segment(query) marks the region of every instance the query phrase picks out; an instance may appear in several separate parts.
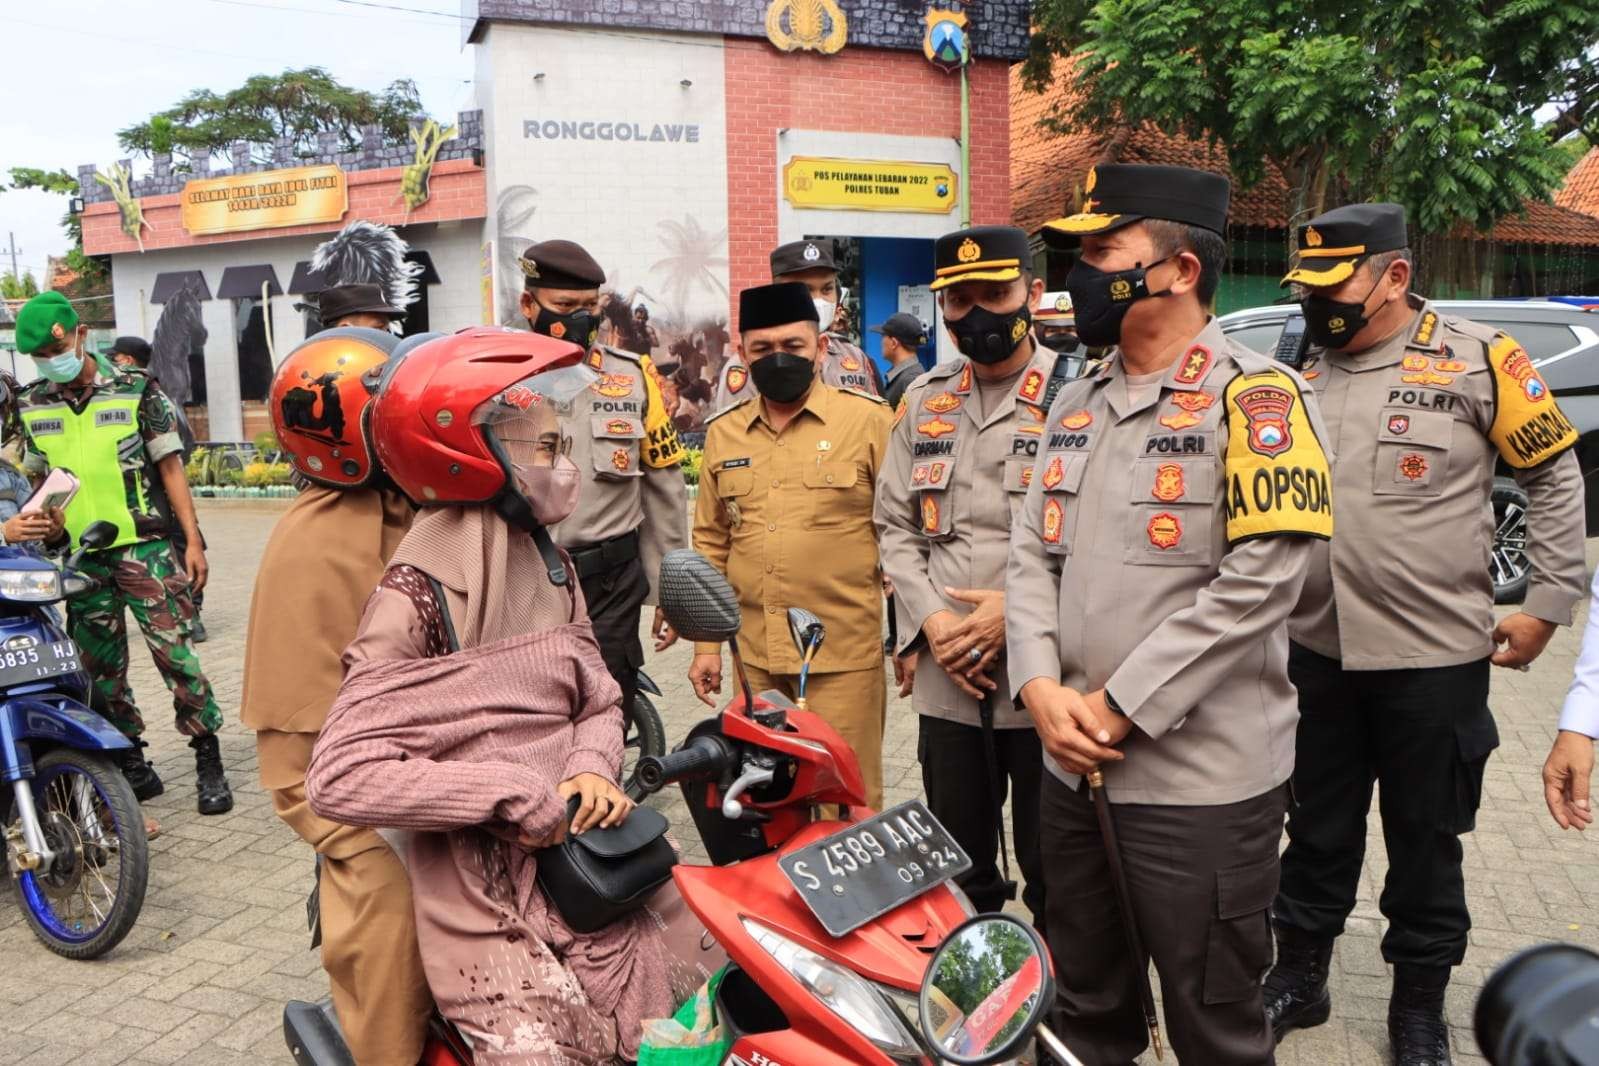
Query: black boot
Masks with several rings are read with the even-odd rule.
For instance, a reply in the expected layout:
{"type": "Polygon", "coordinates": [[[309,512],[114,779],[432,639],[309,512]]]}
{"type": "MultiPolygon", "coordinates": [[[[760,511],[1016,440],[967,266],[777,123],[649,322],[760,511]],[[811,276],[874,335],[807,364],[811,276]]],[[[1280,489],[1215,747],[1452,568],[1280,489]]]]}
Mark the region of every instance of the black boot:
{"type": "Polygon", "coordinates": [[[233,797],[223,767],[217,738],[213,735],[192,738],[189,743],[195,752],[197,775],[197,809],[201,815],[217,815],[230,811],[233,806],[233,797]]]}
{"type": "Polygon", "coordinates": [[[1396,964],[1388,1017],[1388,1027],[1395,1063],[1399,1066],[1450,1066],[1449,1033],[1443,1014],[1444,997],[1450,975],[1450,967],[1396,964]]]}
{"type": "Polygon", "coordinates": [[[152,764],[145,759],[144,750],[148,745],[141,740],[134,739],[130,748],[118,750],[115,757],[118,766],[132,788],[136,798],[141,802],[160,796],[164,791],[164,785],[152,764]]]}
{"type": "Polygon", "coordinates": [[[1331,1002],[1327,984],[1333,943],[1330,939],[1324,940],[1291,926],[1276,924],[1277,959],[1264,981],[1263,996],[1267,1018],[1272,1027],[1275,1042],[1280,1042],[1290,1029],[1317,1026],[1328,1021],[1331,1011],[1331,1002]]]}

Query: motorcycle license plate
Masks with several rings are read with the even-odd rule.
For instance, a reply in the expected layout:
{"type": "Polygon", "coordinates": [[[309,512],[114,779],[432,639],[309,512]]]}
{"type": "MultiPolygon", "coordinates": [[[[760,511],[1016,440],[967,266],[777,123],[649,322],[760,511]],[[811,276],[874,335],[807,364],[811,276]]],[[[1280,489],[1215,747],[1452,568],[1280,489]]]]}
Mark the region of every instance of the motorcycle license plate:
{"type": "Polygon", "coordinates": [[[832,937],[842,936],[971,868],[973,863],[921,800],[911,800],[780,858],[779,866],[817,919],[832,937]]]}
{"type": "Polygon", "coordinates": [[[27,684],[79,671],[81,667],[76,645],[69,639],[46,644],[36,644],[31,647],[0,650],[0,689],[27,684]]]}

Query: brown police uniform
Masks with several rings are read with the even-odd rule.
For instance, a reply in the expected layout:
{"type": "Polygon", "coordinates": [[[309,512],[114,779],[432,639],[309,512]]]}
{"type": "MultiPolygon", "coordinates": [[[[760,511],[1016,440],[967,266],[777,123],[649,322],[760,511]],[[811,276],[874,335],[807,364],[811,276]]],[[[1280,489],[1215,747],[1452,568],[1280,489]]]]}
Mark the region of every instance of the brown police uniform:
{"type": "MultiPolygon", "coordinates": [[[[1212,319],[1161,379],[1131,388],[1117,350],[1093,378],[1066,383],[1051,408],[1009,558],[1006,585],[1007,652],[1012,693],[1043,676],[1085,693],[1102,688],[1134,725],[1120,746],[1126,758],[1102,768],[1115,815],[1134,919],[1159,973],[1169,1034],[1180,1061],[1209,1064],[1270,1063],[1273,1051],[1258,981],[1273,957],[1267,912],[1276,889],[1277,857],[1297,712],[1287,674],[1287,625],[1315,540],[1331,536],[1333,524],[1324,431],[1312,396],[1293,372],[1228,340],[1212,319]]],[[[1138,1004],[1137,964],[1129,956],[1092,803],[1078,779],[1047,757],[1041,813],[1049,933],[1059,973],[1063,1036],[1088,1063],[1124,1063],[1137,1057],[1148,1041],[1138,1004]]],[[[1073,232],[1101,232],[1147,217],[1169,218],[1224,231],[1226,179],[1177,167],[1099,166],[1096,211],[1062,221],[1073,232]]]]}
{"type": "MultiPolygon", "coordinates": [[[[686,546],[686,486],[680,465],[684,452],[662,395],[660,377],[648,356],[598,344],[591,348],[587,364],[600,376],[563,417],[563,433],[570,441],[570,458],[585,478],[574,513],[551,530],[554,540],[570,553],[607,668],[622,690],[622,708],[630,714],[645,653],[640,637],[641,607],[652,602],[660,564],[665,552],[686,546]]],[[[555,289],[595,289],[605,281],[602,269],[579,245],[555,239],[531,246],[523,255],[523,269],[536,284],[555,289]]],[[[563,320],[552,334],[583,343],[583,338],[571,336],[563,320]]]]}
{"type": "MultiPolygon", "coordinates": [[[[779,433],[772,430],[760,398],[743,402],[714,416],[707,426],[692,546],[726,574],[740,601],[743,621],[738,643],[753,686],[792,692],[801,664],[785,619],[789,606],[813,611],[827,627],[827,639],[812,662],[807,688],[808,704],[839,730],[858,756],[872,807],[882,806],[881,747],[887,697],[882,652],[882,596],[877,542],[872,520],[874,490],[884,462],[891,414],[876,397],[838,389],[818,381],[812,385],[803,409],[779,433]]],[[[703,644],[695,651],[717,652],[719,645],[703,644]]]]}
{"type": "MultiPolygon", "coordinates": [[[[1296,797],[1275,914],[1288,931],[1330,945],[1355,903],[1373,782],[1378,782],[1389,869],[1379,905],[1390,923],[1383,942],[1383,958],[1400,967],[1431,967],[1441,989],[1449,968],[1462,962],[1469,928],[1458,835],[1473,828],[1486,762],[1499,737],[1487,702],[1494,613],[1489,564],[1495,524],[1489,495],[1496,472],[1512,474],[1529,496],[1527,554],[1534,570],[1523,611],[1568,626],[1584,585],[1583,479],[1570,446],[1578,435],[1515,339],[1411,297],[1412,315],[1404,329],[1367,351],[1310,348],[1305,365],[1330,428],[1338,537],[1315,547],[1302,597],[1290,623],[1292,677],[1300,693],[1296,797]]],[[[1301,228],[1302,256],[1287,280],[1329,286],[1349,277],[1366,255],[1406,246],[1403,212],[1397,205],[1363,204],[1334,210],[1301,228]]]]}

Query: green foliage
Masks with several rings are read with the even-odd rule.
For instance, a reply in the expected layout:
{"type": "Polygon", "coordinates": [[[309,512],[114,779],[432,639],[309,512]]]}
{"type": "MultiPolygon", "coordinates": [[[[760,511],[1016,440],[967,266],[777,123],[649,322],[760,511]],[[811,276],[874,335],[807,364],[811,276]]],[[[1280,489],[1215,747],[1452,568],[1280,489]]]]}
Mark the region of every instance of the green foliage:
{"type": "Polygon", "coordinates": [[[245,487],[262,487],[290,484],[290,466],[286,463],[269,463],[257,461],[249,463],[243,469],[242,482],[245,487]]]}
{"type": "Polygon", "coordinates": [[[1570,166],[1553,138],[1575,128],[1592,134],[1599,125],[1599,76],[1588,52],[1599,33],[1599,6],[1585,0],[1516,0],[1500,4],[1439,5],[1415,0],[1295,0],[1039,0],[1034,6],[1036,32],[1025,73],[1031,87],[1043,88],[1056,55],[1076,57],[1069,74],[1079,92],[1050,122],[1060,130],[1090,127],[1111,135],[1150,122],[1163,131],[1210,139],[1244,185],[1260,179],[1265,161],[1279,165],[1292,188],[1288,212],[1304,217],[1338,201],[1388,198],[1405,203],[1417,232],[1445,233],[1462,224],[1484,230],[1531,198],[1546,198],[1570,166]],[[1552,101],[1563,109],[1553,123],[1539,124],[1533,113],[1552,101]]]}
{"type": "MultiPolygon", "coordinates": [[[[280,136],[293,139],[295,155],[314,155],[318,133],[336,132],[342,151],[360,147],[360,126],[378,124],[388,140],[405,140],[409,133],[409,119],[423,112],[415,83],[408,79],[396,80],[379,93],[344,86],[322,67],[251,76],[239,87],[223,93],[197,88],[170,108],[118,132],[121,148],[144,156],[181,151],[192,157],[226,152],[234,142],[244,140],[270,151],[271,142],[280,136]]],[[[269,153],[258,161],[272,162],[269,153]]]]}
{"type": "Polygon", "coordinates": [[[1592,146],[1589,138],[1580,133],[1574,133],[1559,140],[1556,145],[1557,150],[1562,153],[1563,160],[1562,164],[1568,171],[1584,158],[1592,146]]]}
{"type": "Polygon", "coordinates": [[[703,457],[703,449],[686,446],[684,450],[684,456],[681,463],[681,467],[686,483],[693,486],[698,484],[703,457]]]}
{"type": "Polygon", "coordinates": [[[24,271],[20,278],[8,271],[4,275],[0,275],[0,297],[11,300],[30,298],[38,294],[39,290],[37,282],[31,271],[24,271]]]}
{"type": "Polygon", "coordinates": [[[258,454],[268,457],[276,455],[281,449],[274,430],[268,429],[257,434],[253,440],[253,444],[258,454]]]}

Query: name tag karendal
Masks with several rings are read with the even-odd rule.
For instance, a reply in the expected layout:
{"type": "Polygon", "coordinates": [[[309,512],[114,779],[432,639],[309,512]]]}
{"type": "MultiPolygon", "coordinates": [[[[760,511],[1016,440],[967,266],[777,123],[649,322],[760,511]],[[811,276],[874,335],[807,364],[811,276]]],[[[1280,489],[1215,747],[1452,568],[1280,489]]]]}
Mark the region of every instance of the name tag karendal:
{"type": "Polygon", "coordinates": [[[108,425],[131,425],[133,421],[133,412],[125,408],[112,408],[95,411],[95,426],[100,427],[108,425]]]}

